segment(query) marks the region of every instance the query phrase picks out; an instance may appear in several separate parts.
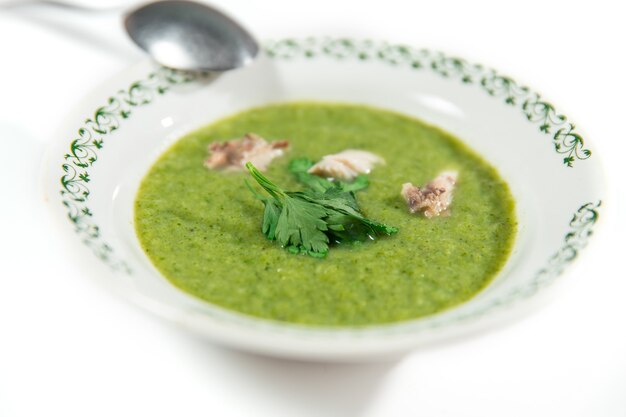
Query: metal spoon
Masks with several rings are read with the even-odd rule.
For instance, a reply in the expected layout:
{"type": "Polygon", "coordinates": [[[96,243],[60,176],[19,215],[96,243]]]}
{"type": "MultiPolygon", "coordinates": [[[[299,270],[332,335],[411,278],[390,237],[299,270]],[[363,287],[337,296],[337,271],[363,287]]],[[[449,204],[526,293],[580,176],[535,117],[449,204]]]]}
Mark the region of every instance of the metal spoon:
{"type": "Polygon", "coordinates": [[[186,0],[166,0],[143,5],[133,10],[125,16],[124,23],[129,36],[138,46],[152,56],[158,63],[171,68],[189,71],[226,71],[246,65],[253,61],[259,50],[258,44],[252,36],[235,21],[210,6],[186,0]]]}
{"type": "MultiPolygon", "coordinates": [[[[259,50],[258,44],[252,36],[234,20],[208,5],[187,0],[164,0],[143,5],[125,14],[124,23],[127,32],[131,39],[158,63],[164,66],[185,71],[218,72],[234,69],[252,63],[259,50]]],[[[104,11],[91,2],[68,0],[0,0],[0,8],[5,8],[37,3],[59,6],[76,10],[100,12],[104,11]]]]}

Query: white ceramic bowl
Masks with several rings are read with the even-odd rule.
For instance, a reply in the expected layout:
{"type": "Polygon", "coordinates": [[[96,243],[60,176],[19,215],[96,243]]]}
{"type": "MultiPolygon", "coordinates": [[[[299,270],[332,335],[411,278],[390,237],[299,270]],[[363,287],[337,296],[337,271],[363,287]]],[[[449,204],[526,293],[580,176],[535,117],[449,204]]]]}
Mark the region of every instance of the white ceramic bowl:
{"type": "MultiPolygon", "coordinates": [[[[360,360],[406,351],[424,343],[447,339],[476,331],[511,319],[532,309],[554,280],[580,254],[597,222],[604,190],[601,166],[577,127],[536,93],[493,70],[436,52],[385,43],[339,39],[309,39],[272,42],[254,66],[213,77],[195,77],[155,67],[147,62],[128,69],[92,92],[80,107],[70,114],[49,153],[45,176],[45,190],[56,217],[63,220],[69,237],[84,244],[92,253],[93,269],[104,266],[113,285],[146,309],[223,344],[272,355],[303,359],[338,360],[360,360]],[[133,228],[133,200],[141,178],[162,151],[187,132],[241,110],[270,103],[297,100],[316,100],[367,104],[411,115],[438,126],[460,138],[495,166],[509,183],[516,199],[520,228],[513,252],[502,272],[486,289],[464,304],[443,313],[406,322],[362,328],[325,329],[293,325],[254,318],[205,303],[178,290],[157,272],[141,249],[133,228]]],[[[77,246],[73,255],[82,257],[84,249],[77,246]]]]}

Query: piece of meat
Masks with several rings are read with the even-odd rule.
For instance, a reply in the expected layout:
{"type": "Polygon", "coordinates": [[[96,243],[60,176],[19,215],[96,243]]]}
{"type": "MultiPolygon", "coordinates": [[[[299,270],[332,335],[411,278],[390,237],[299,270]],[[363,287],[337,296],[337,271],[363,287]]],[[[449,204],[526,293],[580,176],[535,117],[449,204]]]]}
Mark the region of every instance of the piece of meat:
{"type": "Polygon", "coordinates": [[[244,137],[223,142],[213,142],[208,146],[209,154],[204,163],[209,169],[233,171],[244,171],[246,162],[252,162],[258,170],[264,171],[274,158],[278,157],[283,155],[285,150],[289,147],[289,142],[285,140],[276,141],[269,143],[261,137],[253,133],[248,133],[244,137]]]}
{"type": "Polygon", "coordinates": [[[429,218],[438,216],[443,213],[446,213],[452,201],[454,185],[456,184],[458,173],[454,171],[445,171],[440,174],[433,180],[425,186],[421,188],[408,183],[403,184],[401,194],[407,203],[410,213],[423,212],[425,216],[429,218]]]}
{"type": "Polygon", "coordinates": [[[348,149],[338,153],[325,156],[308,170],[309,173],[328,178],[350,181],[360,174],[369,174],[374,166],[385,162],[382,158],[370,152],[359,150],[348,149]]]}

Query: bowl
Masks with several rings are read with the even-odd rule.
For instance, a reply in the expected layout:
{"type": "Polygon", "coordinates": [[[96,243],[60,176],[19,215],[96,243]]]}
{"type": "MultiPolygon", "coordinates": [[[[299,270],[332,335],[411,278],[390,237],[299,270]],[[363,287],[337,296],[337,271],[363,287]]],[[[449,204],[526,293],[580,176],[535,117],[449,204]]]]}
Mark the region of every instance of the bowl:
{"type": "Polygon", "coordinates": [[[554,282],[582,252],[597,225],[605,192],[602,167],[583,132],[538,93],[495,70],[438,52],[383,42],[322,38],[268,41],[261,57],[253,66],[221,74],[192,75],[141,62],[100,85],[67,117],[48,152],[43,185],[53,216],[61,221],[62,234],[81,245],[74,245],[67,262],[80,262],[88,274],[102,275],[116,291],[153,313],[224,345],[264,354],[306,360],[358,361],[402,353],[428,343],[452,339],[503,324],[536,309],[552,292],[554,282]],[[305,100],[357,103],[388,109],[424,120],[457,136],[497,168],[516,198],[519,228],[510,259],[492,283],[472,299],[452,309],[431,316],[399,323],[350,328],[309,327],[251,317],[200,301],[171,285],[153,266],[140,246],[133,225],[133,203],[140,181],[160,154],[185,133],[242,110],[263,104],[305,100]]]}

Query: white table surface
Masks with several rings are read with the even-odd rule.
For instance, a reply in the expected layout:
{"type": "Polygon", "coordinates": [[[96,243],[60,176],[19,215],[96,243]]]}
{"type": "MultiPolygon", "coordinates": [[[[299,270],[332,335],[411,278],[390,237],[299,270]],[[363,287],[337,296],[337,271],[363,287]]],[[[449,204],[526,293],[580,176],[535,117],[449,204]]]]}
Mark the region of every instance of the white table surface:
{"type": "Polygon", "coordinates": [[[226,350],[194,337],[139,310],[104,289],[87,271],[68,262],[67,242],[57,235],[37,189],[41,155],[63,116],[98,83],[143,57],[123,36],[116,13],[100,16],[32,6],[0,11],[0,289],[0,417],[34,416],[95,417],[154,416],[270,416],[274,417],[341,416],[379,417],[400,416],[595,416],[626,416],[626,273],[624,269],[625,195],[626,162],[624,14],[617,1],[431,1],[275,1],[215,0],[217,4],[247,25],[260,38],[314,35],[341,35],[391,40],[447,51],[494,67],[537,90],[584,129],[595,153],[603,158],[612,190],[600,214],[605,226],[564,280],[556,299],[526,319],[501,329],[452,344],[423,349],[394,362],[359,365],[307,364],[268,359],[226,350]]]}

